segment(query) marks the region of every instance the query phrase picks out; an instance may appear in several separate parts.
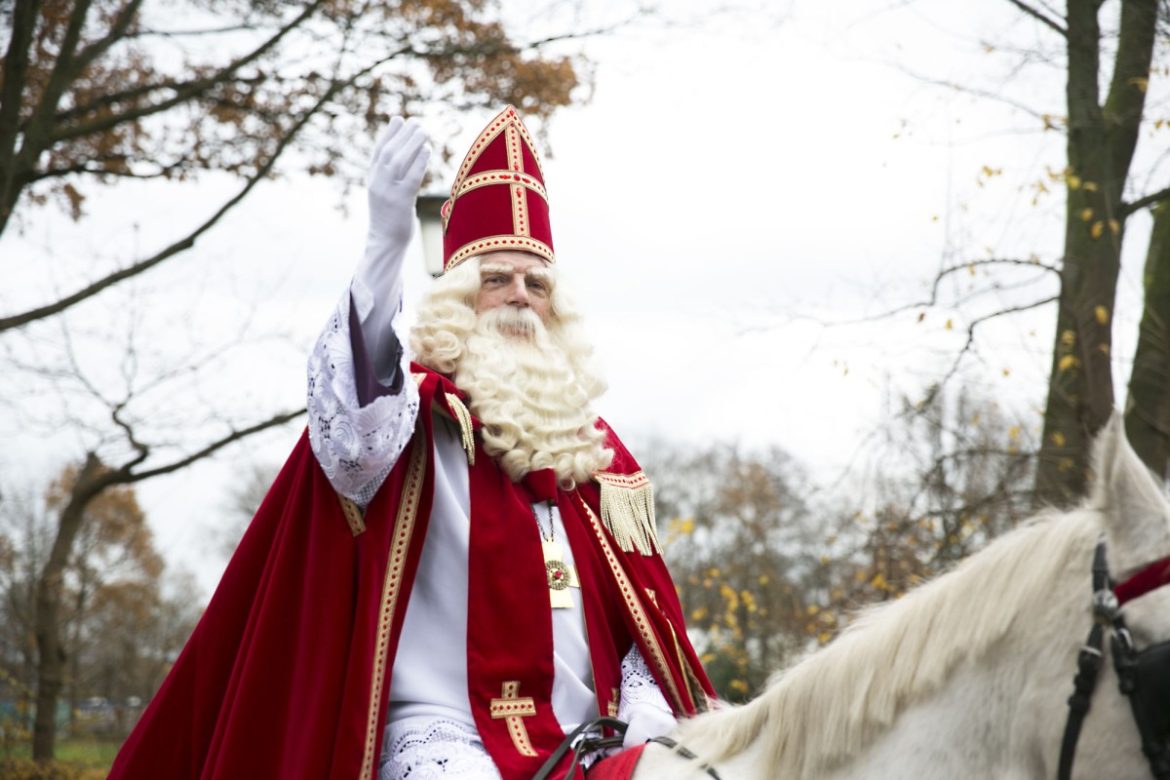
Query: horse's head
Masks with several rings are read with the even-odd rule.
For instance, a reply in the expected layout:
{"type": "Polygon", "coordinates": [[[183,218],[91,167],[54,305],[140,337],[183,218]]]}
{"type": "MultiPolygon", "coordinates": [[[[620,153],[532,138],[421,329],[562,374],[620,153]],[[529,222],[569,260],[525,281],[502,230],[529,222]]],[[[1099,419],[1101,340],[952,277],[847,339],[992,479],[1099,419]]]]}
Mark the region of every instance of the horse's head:
{"type": "Polygon", "coordinates": [[[1093,467],[1094,479],[1090,506],[1101,513],[1108,546],[1108,559],[1114,577],[1124,577],[1146,564],[1170,554],[1170,505],[1163,486],[1157,482],[1127,441],[1121,414],[1115,413],[1098,436],[1094,446],[1093,467]]]}
{"type": "MultiPolygon", "coordinates": [[[[1089,629],[1100,620],[1100,675],[1079,737],[1073,777],[1143,780],[1151,776],[1129,700],[1122,694],[1113,659],[1124,655],[1108,639],[1123,623],[1136,649],[1160,648],[1163,659],[1146,652],[1140,687],[1153,692],[1141,706],[1158,718],[1170,717],[1170,643],[1170,594],[1170,585],[1162,585],[1166,565],[1149,567],[1170,555],[1170,500],[1126,441],[1120,417],[1113,418],[1095,442],[1093,493],[1087,505],[1069,512],[1049,511],[1000,538],[947,574],[857,618],[835,641],[777,678],[763,695],[744,707],[708,713],[680,726],[678,740],[726,769],[725,777],[858,778],[917,777],[1055,777],[1069,698],[1089,629]],[[1109,572],[1119,581],[1149,574],[1154,586],[1112,612],[1104,572],[1099,575],[1101,593],[1094,595],[1092,570],[1099,536],[1105,537],[1109,572]]],[[[648,768],[639,777],[677,777],[682,768],[663,759],[654,772],[648,768]]]]}
{"type": "Polygon", "coordinates": [[[1125,437],[1121,415],[1115,413],[1098,437],[1094,450],[1094,486],[1089,505],[1100,517],[1104,546],[1097,550],[1093,577],[1093,629],[1086,620],[1088,637],[1077,662],[1080,670],[1062,748],[1060,778],[1067,777],[1070,763],[1076,768],[1076,777],[1170,777],[1170,610],[1170,505],[1164,489],[1144,465],[1125,437]],[[1083,726],[1077,726],[1083,715],[1077,712],[1092,701],[1092,708],[1083,726]],[[1085,735],[1074,754],[1074,731],[1082,727],[1085,735]],[[1090,682],[1098,678],[1095,693],[1090,682]]]}

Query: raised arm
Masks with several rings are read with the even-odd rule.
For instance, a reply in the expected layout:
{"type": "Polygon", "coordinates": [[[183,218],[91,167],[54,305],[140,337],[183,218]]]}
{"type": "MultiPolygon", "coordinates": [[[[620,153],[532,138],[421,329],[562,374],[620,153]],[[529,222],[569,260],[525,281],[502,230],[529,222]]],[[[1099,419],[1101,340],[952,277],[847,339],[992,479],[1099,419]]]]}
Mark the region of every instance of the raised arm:
{"type": "Polygon", "coordinates": [[[336,490],[364,507],[377,491],[411,437],[418,412],[418,394],[414,383],[406,380],[408,369],[400,334],[394,329],[402,300],[402,262],[413,231],[414,203],[430,154],[425,133],[417,124],[395,117],[377,142],[371,161],[368,183],[370,220],[365,252],[351,283],[313,349],[308,362],[308,403],[310,440],[315,455],[336,490]]]}

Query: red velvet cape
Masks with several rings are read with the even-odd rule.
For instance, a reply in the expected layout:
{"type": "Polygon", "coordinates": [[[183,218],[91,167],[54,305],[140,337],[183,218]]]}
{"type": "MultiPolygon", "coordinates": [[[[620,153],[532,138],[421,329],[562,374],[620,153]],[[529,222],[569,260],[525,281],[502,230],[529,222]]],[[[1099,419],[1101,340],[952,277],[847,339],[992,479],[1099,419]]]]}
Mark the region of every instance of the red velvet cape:
{"type": "MultiPolygon", "coordinates": [[[[253,520],[198,626],[113,764],[110,780],[281,778],[369,780],[376,772],[394,655],[429,516],[433,484],[433,416],[422,411],[414,437],[355,529],[302,435],[253,520]]],[[[614,609],[627,632],[613,632],[614,653],[621,653],[622,636],[638,645],[672,706],[680,714],[702,710],[713,691],[687,638],[676,593],[660,557],[622,552],[599,520],[599,488],[592,483],[556,497],[568,532],[574,516],[584,520],[571,533],[589,541],[604,564],[582,572],[583,594],[604,584],[618,603],[598,608],[614,609]]],[[[449,400],[460,395],[444,377],[415,367],[423,406],[459,419],[449,400]]],[[[501,768],[506,779],[528,777],[548,752],[542,743],[538,755],[501,768]]],[[[637,465],[613,435],[616,458],[611,469],[633,474],[637,465]]],[[[474,712],[476,682],[469,673],[474,712]]],[[[598,688],[601,702],[611,692],[598,688]]]]}

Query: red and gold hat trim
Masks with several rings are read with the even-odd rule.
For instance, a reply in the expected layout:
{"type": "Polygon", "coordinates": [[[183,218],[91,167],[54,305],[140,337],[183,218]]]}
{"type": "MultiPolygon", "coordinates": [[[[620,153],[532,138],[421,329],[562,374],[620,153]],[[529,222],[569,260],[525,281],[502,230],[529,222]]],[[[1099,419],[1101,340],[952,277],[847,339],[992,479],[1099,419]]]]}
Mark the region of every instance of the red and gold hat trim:
{"type": "Polygon", "coordinates": [[[513,235],[500,235],[488,237],[466,244],[448,259],[445,271],[449,271],[469,257],[489,251],[513,250],[528,251],[541,257],[550,263],[556,262],[552,250],[547,244],[532,238],[513,235]]]}
{"type": "MultiPolygon", "coordinates": [[[[527,173],[504,170],[494,170],[477,174],[466,179],[458,188],[452,198],[457,198],[472,190],[483,186],[504,184],[526,187],[534,191],[547,201],[547,194],[545,188],[539,180],[527,173]]],[[[446,227],[450,212],[450,208],[444,208],[442,213],[444,229],[446,227]]]]}

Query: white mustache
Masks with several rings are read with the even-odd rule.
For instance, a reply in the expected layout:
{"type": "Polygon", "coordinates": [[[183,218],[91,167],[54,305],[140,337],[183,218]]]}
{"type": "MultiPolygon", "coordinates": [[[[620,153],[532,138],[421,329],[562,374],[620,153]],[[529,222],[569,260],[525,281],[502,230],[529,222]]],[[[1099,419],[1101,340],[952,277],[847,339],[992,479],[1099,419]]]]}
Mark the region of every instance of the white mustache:
{"type": "Polygon", "coordinates": [[[480,323],[505,335],[525,338],[530,340],[543,329],[543,323],[538,316],[532,309],[505,305],[496,307],[480,314],[480,323]]]}

